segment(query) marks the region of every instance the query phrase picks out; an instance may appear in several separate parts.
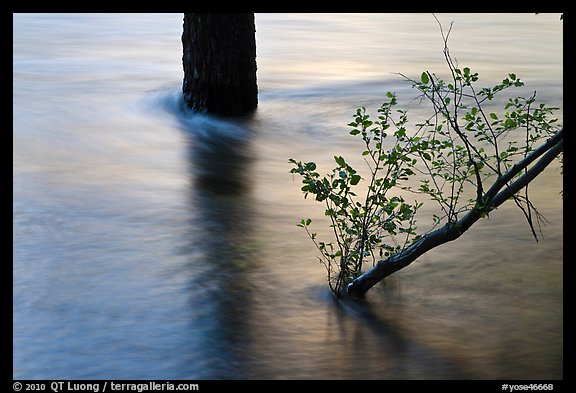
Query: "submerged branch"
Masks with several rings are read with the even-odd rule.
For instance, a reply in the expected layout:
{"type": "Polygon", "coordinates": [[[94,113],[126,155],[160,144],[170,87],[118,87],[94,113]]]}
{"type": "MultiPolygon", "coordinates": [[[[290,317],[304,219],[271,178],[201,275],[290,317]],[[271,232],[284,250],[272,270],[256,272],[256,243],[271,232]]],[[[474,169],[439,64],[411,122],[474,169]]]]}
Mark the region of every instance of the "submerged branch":
{"type": "Polygon", "coordinates": [[[456,222],[449,222],[442,227],[424,235],[399,253],[380,261],[372,268],[357,278],[346,287],[347,294],[354,297],[361,297],[372,287],[384,278],[414,262],[417,258],[430,250],[443,244],[457,239],[485,214],[501,205],[507,200],[511,198],[540,174],[563,150],[563,129],[561,129],[537,149],[533,151],[503,174],[498,177],[490,189],[484,194],[483,199],[486,203],[482,206],[478,205],[456,222]],[[526,171],[514,181],[509,182],[524,169],[526,171]],[[527,170],[528,166],[535,162],[533,166],[527,170]]]}

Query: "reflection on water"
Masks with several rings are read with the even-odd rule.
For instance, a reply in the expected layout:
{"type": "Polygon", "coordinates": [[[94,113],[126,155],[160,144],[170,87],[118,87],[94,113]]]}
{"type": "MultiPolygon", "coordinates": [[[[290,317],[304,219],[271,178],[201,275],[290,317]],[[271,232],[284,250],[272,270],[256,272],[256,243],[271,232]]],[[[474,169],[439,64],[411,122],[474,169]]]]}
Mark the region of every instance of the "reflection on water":
{"type": "MultiPolygon", "coordinates": [[[[420,72],[441,62],[435,20],[429,15],[358,15],[258,14],[257,19],[260,105],[250,118],[225,120],[187,112],[180,97],[182,15],[28,15],[14,15],[13,246],[14,379],[533,379],[563,378],[562,273],[563,250],[562,179],[556,164],[534,183],[530,195],[549,221],[542,241],[535,244],[521,214],[512,206],[504,206],[457,241],[429,252],[412,265],[377,285],[363,301],[335,301],[327,288],[324,271],[308,238],[294,225],[303,217],[313,217],[319,236],[329,236],[321,207],[302,197],[298,181],[289,175],[288,157],[314,161],[326,169],[335,153],[352,158],[358,147],[349,139],[345,125],[358,106],[376,107],[387,89],[410,99],[414,93],[390,72],[420,72]]],[[[443,15],[441,19],[455,19],[454,38],[461,62],[474,63],[490,84],[513,69],[554,105],[562,106],[562,29],[557,15],[443,15]]],[[[410,102],[412,116],[417,120],[420,109],[410,102]]]]}
{"type": "MultiPolygon", "coordinates": [[[[259,268],[256,254],[251,248],[252,229],[255,224],[250,179],[252,156],[250,152],[250,130],[239,124],[192,114],[183,115],[179,113],[183,132],[187,134],[190,171],[193,175],[189,199],[192,212],[197,214],[190,227],[203,229],[200,237],[194,231],[190,234],[191,248],[199,248],[203,252],[202,261],[210,271],[204,276],[195,278],[191,283],[194,293],[201,287],[212,306],[209,318],[213,320],[214,326],[206,343],[216,362],[208,376],[215,379],[227,378],[242,379],[246,374],[243,358],[247,345],[247,339],[252,333],[248,323],[253,302],[253,286],[251,273],[259,268]]],[[[194,314],[198,299],[194,297],[190,301],[190,311],[194,314]]]]}

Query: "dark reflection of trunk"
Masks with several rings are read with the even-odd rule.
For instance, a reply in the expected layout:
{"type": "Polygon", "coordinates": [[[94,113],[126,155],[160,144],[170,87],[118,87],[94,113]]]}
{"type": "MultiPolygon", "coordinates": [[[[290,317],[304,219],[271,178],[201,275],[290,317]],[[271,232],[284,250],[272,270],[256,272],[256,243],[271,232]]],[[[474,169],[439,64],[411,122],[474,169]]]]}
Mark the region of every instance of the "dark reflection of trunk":
{"type": "Polygon", "coordinates": [[[255,267],[255,256],[252,248],[253,204],[251,196],[251,165],[252,159],[249,130],[238,121],[222,121],[201,116],[185,124],[186,132],[189,139],[188,155],[191,177],[190,194],[189,199],[195,218],[191,224],[194,237],[190,239],[190,250],[194,272],[191,292],[195,295],[190,299],[191,313],[198,316],[192,334],[197,334],[199,325],[205,337],[203,350],[207,353],[206,378],[223,379],[243,379],[247,373],[244,355],[249,344],[250,329],[247,323],[250,318],[252,300],[251,287],[251,272],[255,267]],[[203,270],[203,274],[196,273],[203,270]]]}
{"type": "MultiPolygon", "coordinates": [[[[250,141],[245,137],[238,138],[226,134],[214,135],[216,136],[202,135],[195,138],[190,147],[189,156],[193,168],[195,188],[198,193],[218,199],[227,199],[223,196],[229,196],[230,207],[234,213],[233,208],[236,203],[241,201],[249,194],[250,180],[249,166],[252,159],[250,148],[250,141]]],[[[222,206],[223,211],[228,210],[228,206],[222,206]]],[[[233,128],[228,132],[234,132],[233,128]]]]}

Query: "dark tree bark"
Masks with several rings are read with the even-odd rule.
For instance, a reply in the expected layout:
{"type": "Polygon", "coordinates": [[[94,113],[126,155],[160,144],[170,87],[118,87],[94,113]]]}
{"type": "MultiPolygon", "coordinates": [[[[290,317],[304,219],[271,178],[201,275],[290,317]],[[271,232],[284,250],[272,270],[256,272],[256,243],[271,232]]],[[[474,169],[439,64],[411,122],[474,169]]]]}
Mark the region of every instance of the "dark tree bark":
{"type": "Polygon", "coordinates": [[[192,110],[223,116],[240,116],[248,114],[257,108],[258,92],[256,74],[256,50],[254,13],[185,13],[182,39],[183,49],[183,66],[184,70],[183,95],[186,103],[192,110]]]}

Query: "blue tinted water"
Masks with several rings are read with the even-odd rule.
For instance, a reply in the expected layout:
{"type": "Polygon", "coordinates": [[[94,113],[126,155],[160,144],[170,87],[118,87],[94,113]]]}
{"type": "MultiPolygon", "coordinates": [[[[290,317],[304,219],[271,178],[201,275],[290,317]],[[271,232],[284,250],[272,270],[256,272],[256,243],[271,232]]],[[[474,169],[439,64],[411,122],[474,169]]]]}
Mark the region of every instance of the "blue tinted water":
{"type": "MultiPolygon", "coordinates": [[[[376,109],[387,90],[397,91],[416,117],[422,112],[411,100],[415,94],[395,73],[417,76],[424,70],[443,72],[442,43],[436,21],[431,14],[256,14],[260,105],[253,118],[242,121],[225,121],[184,111],[180,98],[182,14],[15,14],[13,30],[13,360],[14,379],[226,379],[274,379],[339,378],[364,379],[561,378],[563,353],[562,294],[563,229],[560,170],[556,164],[530,189],[534,202],[550,221],[539,244],[534,242],[520,212],[507,205],[452,244],[438,248],[373,290],[362,307],[335,304],[328,292],[324,272],[307,237],[295,224],[304,216],[322,220],[322,208],[302,198],[297,181],[289,173],[288,157],[315,161],[327,168],[334,154],[354,156],[357,146],[350,142],[346,126],[358,105],[376,109]]],[[[562,23],[557,14],[438,14],[446,28],[452,20],[451,51],[460,63],[478,71],[488,86],[514,71],[548,103],[562,107],[562,23]]]]}

